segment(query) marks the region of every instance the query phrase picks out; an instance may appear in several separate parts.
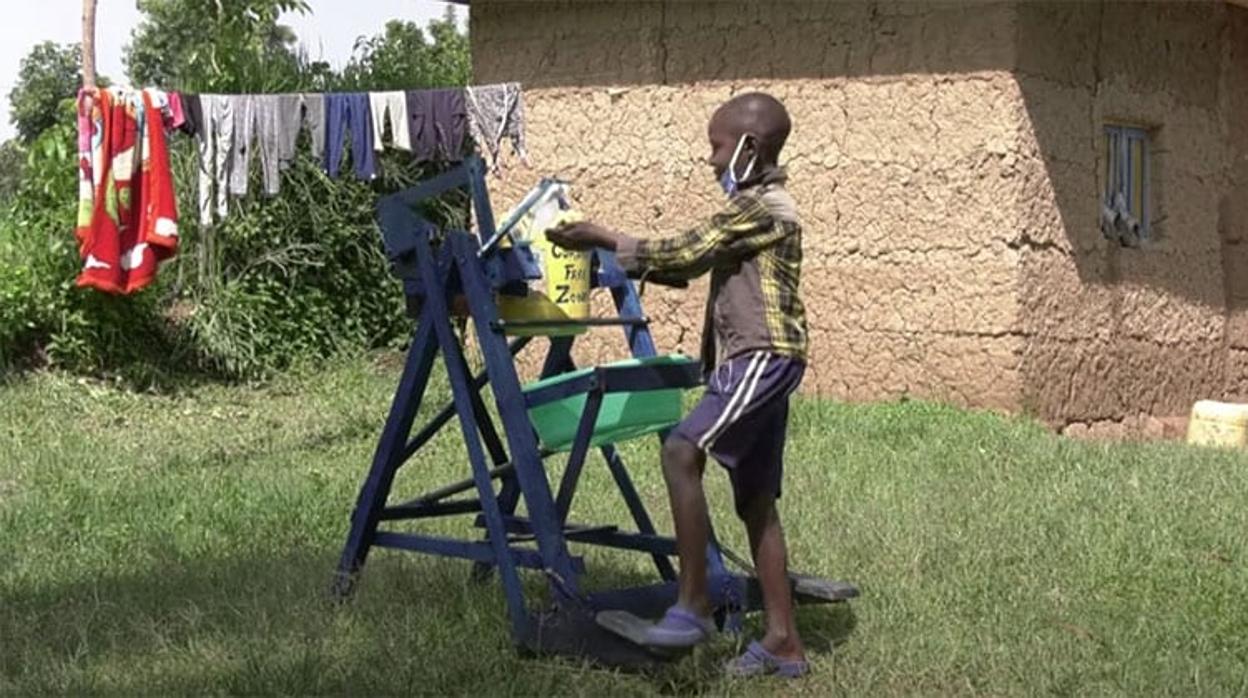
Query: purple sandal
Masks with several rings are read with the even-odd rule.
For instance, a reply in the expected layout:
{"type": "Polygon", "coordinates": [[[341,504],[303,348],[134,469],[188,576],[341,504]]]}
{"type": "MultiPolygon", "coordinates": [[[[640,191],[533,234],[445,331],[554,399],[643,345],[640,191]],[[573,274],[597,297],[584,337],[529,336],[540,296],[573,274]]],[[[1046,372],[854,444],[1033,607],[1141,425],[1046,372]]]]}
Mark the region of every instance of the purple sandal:
{"type": "Polygon", "coordinates": [[[714,635],[716,630],[713,619],[701,617],[682,607],[674,605],[668,609],[662,619],[645,630],[645,644],[659,648],[680,649],[692,647],[709,639],[714,635]]]}
{"type": "Polygon", "coordinates": [[[727,664],[726,670],[729,675],[735,677],[751,677],[775,674],[783,678],[794,679],[802,676],[809,672],[809,663],[804,660],[783,660],[768,651],[758,642],[754,640],[744,653],[727,664]]]}

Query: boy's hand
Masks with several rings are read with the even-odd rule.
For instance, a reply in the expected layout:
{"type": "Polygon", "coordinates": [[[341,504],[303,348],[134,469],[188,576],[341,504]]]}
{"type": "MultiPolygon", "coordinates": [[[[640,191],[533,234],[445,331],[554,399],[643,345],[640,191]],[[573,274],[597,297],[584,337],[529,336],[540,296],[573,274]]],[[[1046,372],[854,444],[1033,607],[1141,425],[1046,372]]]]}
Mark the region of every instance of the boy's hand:
{"type": "Polygon", "coordinates": [[[588,221],[583,221],[561,225],[546,232],[547,240],[566,249],[580,251],[588,250],[598,247],[614,250],[616,246],[616,236],[606,228],[588,221]]]}

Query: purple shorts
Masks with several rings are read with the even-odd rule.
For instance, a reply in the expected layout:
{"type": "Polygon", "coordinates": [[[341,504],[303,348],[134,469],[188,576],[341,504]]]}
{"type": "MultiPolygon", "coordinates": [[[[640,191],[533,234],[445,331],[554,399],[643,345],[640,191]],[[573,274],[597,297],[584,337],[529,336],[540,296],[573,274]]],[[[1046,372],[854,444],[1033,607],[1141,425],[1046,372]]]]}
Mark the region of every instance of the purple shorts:
{"type": "Polygon", "coordinates": [[[702,400],[671,433],[708,453],[730,472],[736,508],[739,515],[755,497],[764,496],[774,499],[780,496],[789,401],[789,397],[801,382],[805,369],[805,362],[765,351],[742,354],[722,364],[712,373],[702,400]]]}

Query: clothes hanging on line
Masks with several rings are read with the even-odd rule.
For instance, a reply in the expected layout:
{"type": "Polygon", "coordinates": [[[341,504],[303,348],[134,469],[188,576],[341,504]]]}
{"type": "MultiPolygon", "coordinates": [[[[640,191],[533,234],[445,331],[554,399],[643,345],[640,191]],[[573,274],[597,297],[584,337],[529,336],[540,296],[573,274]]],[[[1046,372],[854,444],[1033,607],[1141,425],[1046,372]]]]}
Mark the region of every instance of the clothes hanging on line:
{"type": "Polygon", "coordinates": [[[309,132],[309,140],[313,159],[322,160],[326,141],[326,122],[325,95],[317,93],[303,93],[302,96],[304,124],[309,132]]]}
{"type": "Polygon", "coordinates": [[[513,151],[527,167],[528,162],[525,144],[525,113],[521,85],[515,82],[480,86],[465,87],[465,97],[470,133],[492,171],[498,171],[502,139],[507,138],[511,143],[513,151]]]}
{"type": "Polygon", "coordinates": [[[257,97],[252,95],[232,95],[227,97],[234,122],[232,143],[228,153],[228,192],[235,197],[244,197],[248,192],[250,168],[256,135],[256,115],[257,97]]]}
{"type": "Polygon", "coordinates": [[[197,140],[200,162],[198,182],[198,200],[201,227],[211,227],[217,218],[224,218],[228,212],[227,195],[231,152],[233,148],[235,119],[230,98],[223,95],[204,94],[197,97],[202,109],[201,121],[198,125],[197,140]]]}
{"type": "Polygon", "coordinates": [[[252,160],[259,160],[265,195],[279,194],[282,172],[295,160],[300,136],[307,128],[310,150],[331,177],[339,175],[347,138],[355,175],[364,181],[376,178],[387,124],[391,133],[390,144],[422,160],[462,161],[469,134],[496,172],[503,138],[511,140],[513,151],[527,164],[524,142],[524,107],[518,83],[465,88],[330,94],[229,95],[195,94],[122,88],[82,91],[79,96],[79,204],[76,233],[84,266],[77,283],[112,293],[130,293],[150,284],[161,261],[177,254],[178,218],[166,133],[176,130],[195,138],[199,155],[198,218],[205,231],[228,213],[228,198],[247,195],[252,160]]]}
{"type": "Polygon", "coordinates": [[[339,176],[343,159],[349,151],[355,177],[367,181],[378,177],[379,162],[376,153],[384,151],[388,124],[393,148],[410,151],[417,160],[459,162],[465,154],[468,135],[477,143],[491,169],[498,172],[502,140],[510,139],[513,151],[527,164],[524,140],[525,119],[522,93],[518,82],[465,88],[347,93],[308,93],[265,95],[177,95],[183,117],[175,120],[183,131],[197,136],[201,144],[201,223],[210,224],[213,215],[224,216],[227,196],[239,197],[247,194],[252,161],[259,160],[265,195],[279,194],[282,172],[294,160],[300,134],[307,128],[311,153],[331,178],[339,176]]]}
{"type": "Polygon", "coordinates": [[[387,121],[390,125],[393,146],[398,149],[411,152],[412,148],[411,132],[408,122],[408,107],[405,93],[401,91],[390,91],[386,92],[369,92],[369,99],[372,122],[374,147],[377,152],[382,152],[384,148],[383,138],[387,121]]]}
{"type": "Polygon", "coordinates": [[[304,120],[304,97],[298,94],[260,95],[256,99],[261,168],[262,166],[264,194],[275,197],[280,191],[281,172],[290,167],[296,156],[297,143],[304,120]]]}
{"type": "Polygon", "coordinates": [[[183,134],[194,137],[198,136],[204,120],[201,100],[198,94],[180,94],[179,98],[183,107],[184,121],[178,128],[183,134]]]}
{"type": "Polygon", "coordinates": [[[376,155],[373,147],[374,135],[368,95],[364,93],[325,94],[326,128],[325,169],[330,177],[338,177],[344,151],[343,140],[349,133],[351,139],[350,152],[357,178],[367,181],[377,177],[376,155]]]}
{"type": "Polygon", "coordinates": [[[160,262],[176,254],[178,239],[178,217],[164,126],[172,114],[156,105],[168,105],[168,94],[156,90],[112,89],[81,90],[78,101],[79,151],[79,208],[75,233],[83,266],[76,285],[115,294],[131,294],[153,282],[160,262]]]}
{"type": "MultiPolygon", "coordinates": [[[[377,153],[386,147],[384,135],[388,124],[393,147],[410,151],[419,160],[461,161],[470,135],[493,170],[498,171],[502,140],[510,139],[513,151],[527,164],[524,142],[524,107],[519,83],[450,89],[395,91],[364,93],[304,93],[269,95],[203,95],[152,90],[146,92],[163,128],[194,136],[199,151],[198,216],[201,225],[208,228],[228,213],[228,198],[247,195],[252,161],[260,161],[264,194],[271,196],[280,193],[282,171],[294,161],[300,136],[306,128],[311,153],[331,176],[338,176],[348,140],[355,176],[366,181],[378,176],[377,153]]],[[[148,115],[139,90],[109,92],[110,104],[118,104],[118,95],[124,95],[136,132],[148,133],[148,115]]],[[[80,133],[80,153],[90,153],[91,107],[81,117],[89,122],[80,133]]],[[[93,174],[84,170],[84,180],[93,181],[93,174]]]]}
{"type": "Polygon", "coordinates": [[[407,111],[410,124],[410,136],[414,158],[422,161],[443,160],[450,162],[460,162],[463,158],[468,121],[464,89],[439,89],[435,90],[414,90],[406,93],[407,111]]]}

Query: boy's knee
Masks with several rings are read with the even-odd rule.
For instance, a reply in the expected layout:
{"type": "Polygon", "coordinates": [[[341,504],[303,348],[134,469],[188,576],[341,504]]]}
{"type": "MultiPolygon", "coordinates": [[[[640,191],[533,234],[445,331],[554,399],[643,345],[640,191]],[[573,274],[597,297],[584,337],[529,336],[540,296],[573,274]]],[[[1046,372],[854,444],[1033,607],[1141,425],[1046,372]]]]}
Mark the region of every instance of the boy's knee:
{"type": "Polygon", "coordinates": [[[697,447],[680,437],[673,435],[667,438],[663,444],[661,457],[663,469],[666,473],[681,474],[692,472],[696,473],[699,468],[700,452],[697,447]]]}
{"type": "Polygon", "coordinates": [[[762,525],[778,517],[775,507],[775,499],[773,495],[760,493],[748,498],[743,501],[739,500],[736,506],[736,510],[739,518],[748,525],[762,525]]]}

